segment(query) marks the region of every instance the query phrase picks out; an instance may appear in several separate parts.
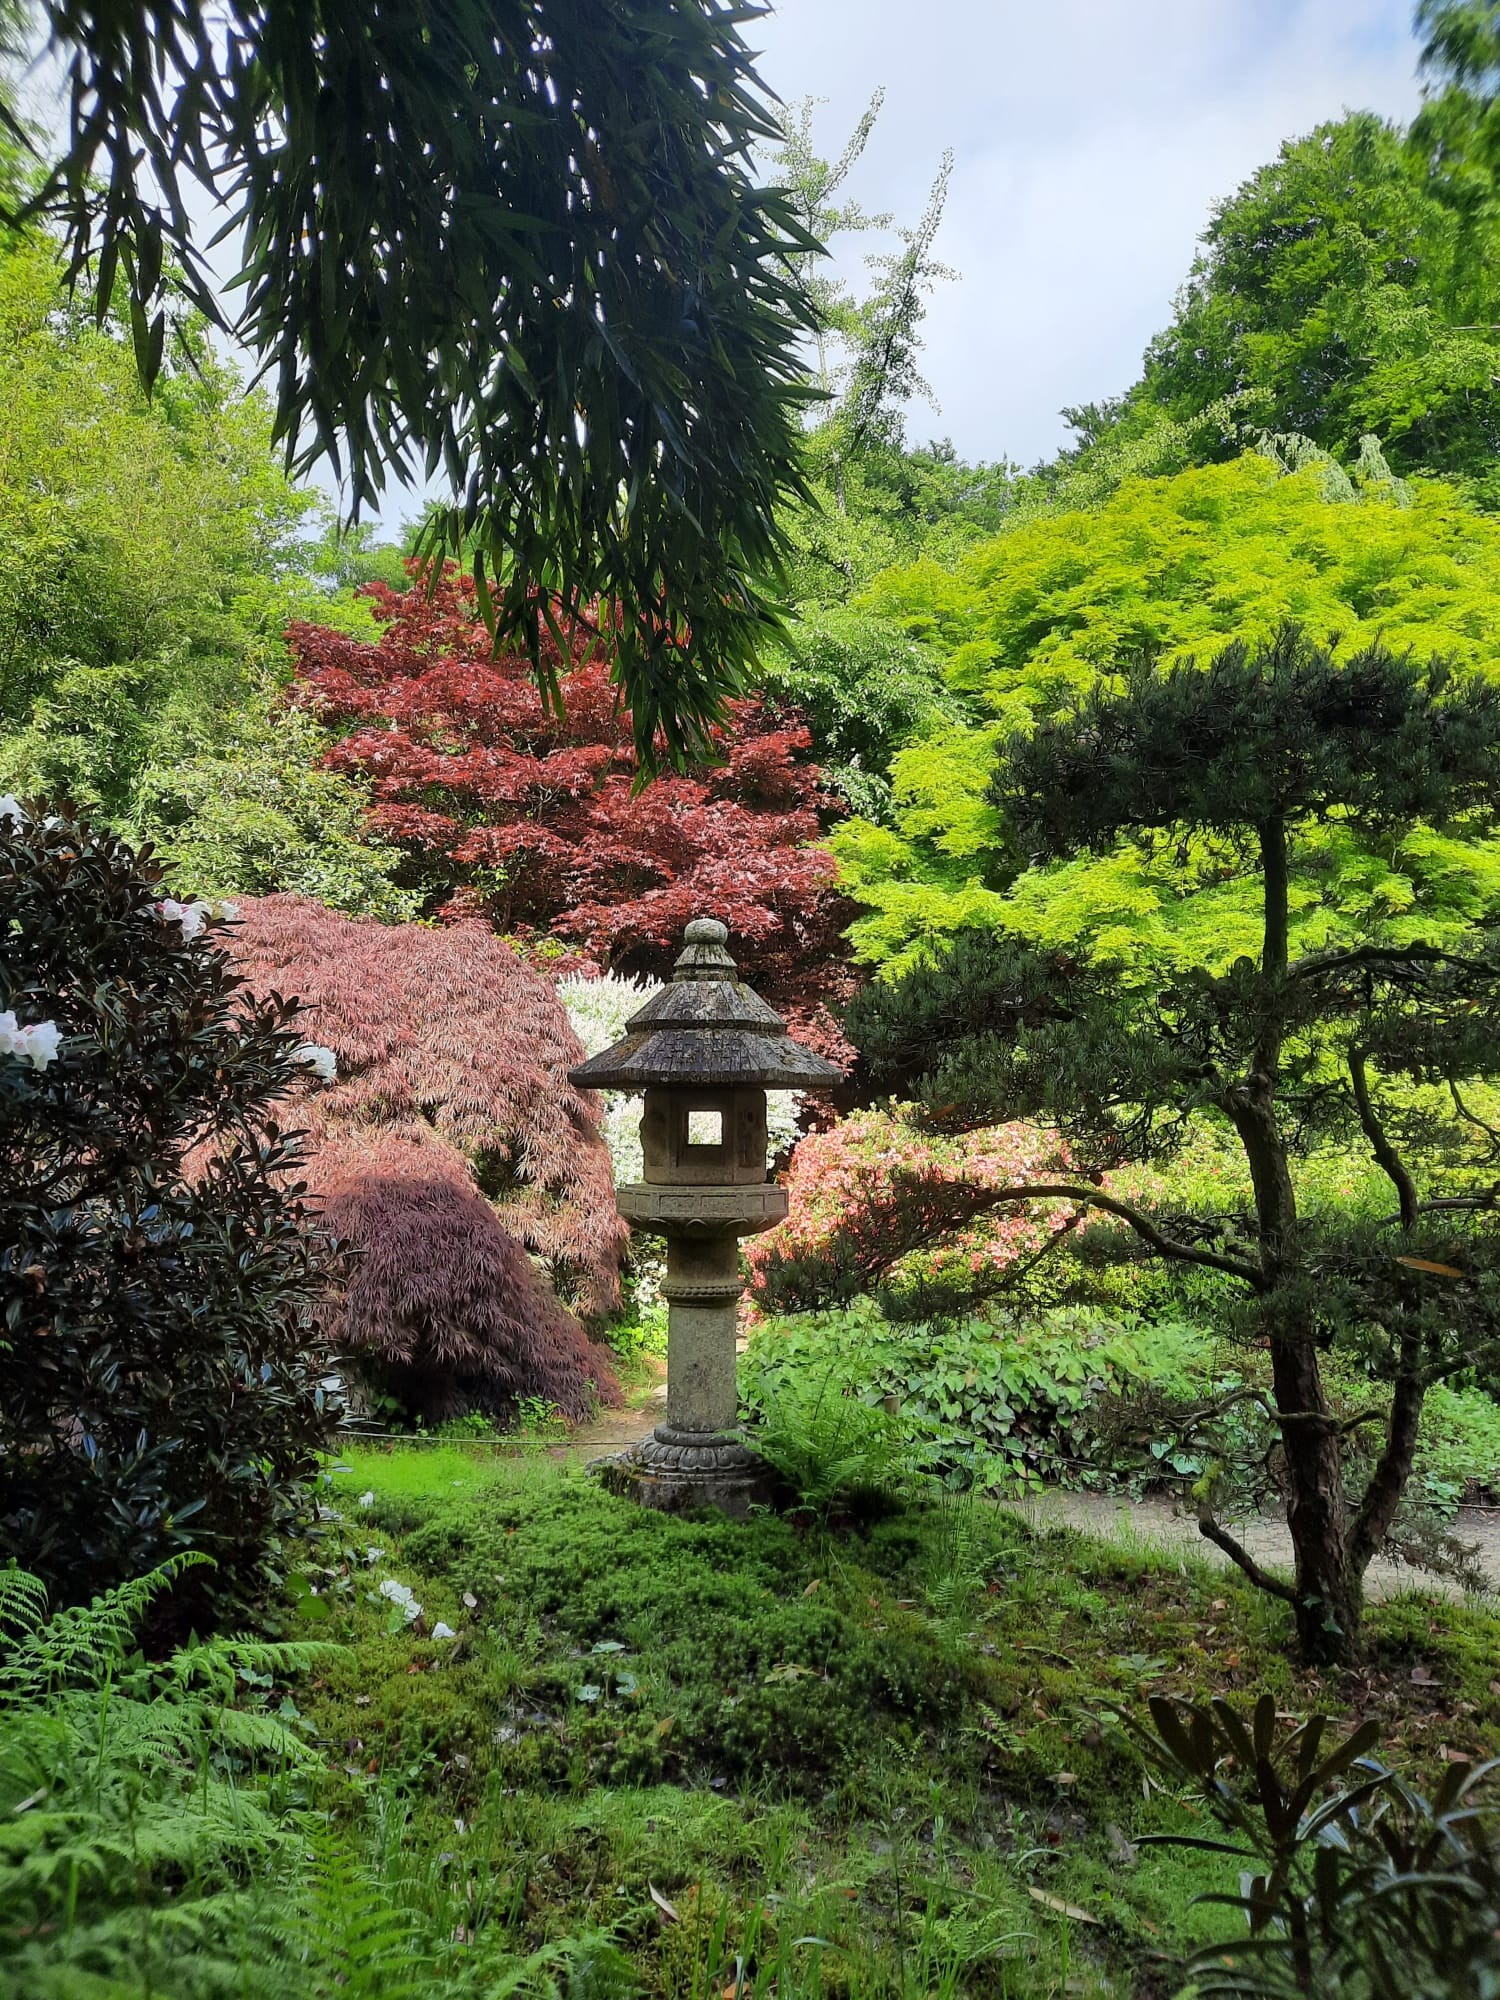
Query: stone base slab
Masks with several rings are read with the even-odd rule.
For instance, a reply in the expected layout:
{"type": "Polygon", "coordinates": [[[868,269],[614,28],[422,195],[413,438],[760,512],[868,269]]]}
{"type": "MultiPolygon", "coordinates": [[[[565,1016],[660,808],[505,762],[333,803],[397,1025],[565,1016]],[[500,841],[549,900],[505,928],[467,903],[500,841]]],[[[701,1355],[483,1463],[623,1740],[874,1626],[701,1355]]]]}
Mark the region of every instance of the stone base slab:
{"type": "Polygon", "coordinates": [[[619,1456],[595,1461],[590,1468],[611,1492],[668,1513],[684,1513],[708,1508],[741,1519],[755,1507],[773,1504],[779,1487],[776,1473],[735,1432],[703,1433],[677,1431],[664,1424],[650,1437],[619,1456]]]}

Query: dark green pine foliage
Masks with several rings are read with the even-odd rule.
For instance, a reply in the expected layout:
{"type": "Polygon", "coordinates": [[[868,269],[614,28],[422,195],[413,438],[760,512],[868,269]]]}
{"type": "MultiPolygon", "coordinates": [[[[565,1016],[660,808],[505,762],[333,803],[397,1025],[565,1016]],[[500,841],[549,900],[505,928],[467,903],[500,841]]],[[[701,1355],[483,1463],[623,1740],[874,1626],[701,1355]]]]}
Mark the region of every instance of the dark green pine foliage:
{"type": "MultiPolygon", "coordinates": [[[[1039,859],[1111,849],[1121,840],[1216,842],[1258,871],[1264,914],[1263,950],[1216,977],[1203,970],[1151,980],[971,933],[935,963],[857,997],[848,1020],[875,1087],[918,1096],[933,1123],[956,1130],[1024,1116],[1056,1121],[1074,1169],[1048,1191],[1115,1214],[1157,1258],[1219,1272],[1242,1298],[1238,1330],[1268,1345],[1297,1572],[1291,1586],[1263,1571],[1222,1529],[1205,1497],[1200,1525],[1260,1583],[1294,1603],[1301,1646],[1310,1658],[1348,1658],[1359,1646],[1362,1575],[1387,1535],[1406,1484],[1425,1389],[1500,1348],[1500,1192],[1467,1180],[1445,1188],[1404,1084],[1445,1085],[1461,1115],[1473,1082],[1500,1077],[1500,933],[1475,927],[1462,947],[1359,944],[1288,959],[1288,872],[1301,831],[1335,817],[1393,839],[1417,824],[1485,826],[1500,805],[1500,689],[1372,647],[1341,664],[1290,628],[1258,653],[1231,645],[1207,667],[1140,668],[1008,746],[991,791],[1019,855],[1039,859]],[[1203,1116],[1227,1119],[1243,1147],[1255,1195],[1249,1214],[1166,1215],[1119,1200],[1100,1181],[1125,1161],[1167,1162],[1203,1116]],[[1374,1226],[1299,1205],[1297,1156],[1314,1139],[1365,1147],[1392,1183],[1391,1214],[1374,1226]],[[1319,1354],[1336,1337],[1355,1342],[1393,1391],[1361,1470],[1326,1394],[1319,1354]]],[[[1353,1419],[1367,1453],[1372,1412],[1353,1419]]],[[[1035,1200],[1039,1191],[1017,1186],[998,1200],[1035,1200]]]]}
{"type": "Polygon", "coordinates": [[[815,250],[786,195],[755,186],[749,151],[779,134],[740,32],[760,11],[742,0],[399,0],[264,0],[211,8],[196,0],[132,0],[108,8],[46,0],[44,14],[69,93],[60,153],[29,209],[58,226],[101,311],[128,308],[139,368],[149,385],[163,365],[175,291],[254,352],[275,390],[279,433],[297,470],[328,454],[357,506],[375,501],[392,469],[445,477],[456,499],[428,516],[421,552],[470,560],[500,637],[540,654],[541,623],[598,597],[613,607],[615,667],[642,761],[697,748],[775,616],[770,590],[784,544],[776,504],[800,490],[801,412],[809,393],[797,346],[817,318],[791,257],[815,250]],[[242,265],[232,311],[212,279],[197,223],[205,195],[224,204],[242,265]]]}

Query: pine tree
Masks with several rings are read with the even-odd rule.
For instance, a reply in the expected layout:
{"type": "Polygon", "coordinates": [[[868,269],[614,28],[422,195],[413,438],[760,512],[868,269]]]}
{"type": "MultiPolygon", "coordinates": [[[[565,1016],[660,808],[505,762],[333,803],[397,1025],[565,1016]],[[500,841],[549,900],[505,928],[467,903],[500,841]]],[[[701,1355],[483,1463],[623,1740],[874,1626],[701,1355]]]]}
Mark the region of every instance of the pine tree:
{"type": "Polygon", "coordinates": [[[1205,1487],[1199,1526],[1260,1585],[1293,1605],[1301,1650],[1310,1660],[1348,1660],[1359,1648],[1363,1575],[1390,1530],[1409,1472],[1426,1388],[1500,1350],[1500,1188],[1443,1180],[1408,1086],[1442,1085],[1463,1117],[1471,1084],[1500,1075],[1500,930],[1477,921],[1433,944],[1416,922],[1401,936],[1291,951],[1288,892],[1297,849],[1325,823],[1346,822],[1371,840],[1490,821],[1500,804],[1500,689],[1369,646],[1341,664],[1290,627],[1258,651],[1231,645],[1208,666],[1141,667],[1006,746],[990,795],[1016,850],[1045,858],[1111,850],[1123,837],[1148,847],[1207,840],[1255,871],[1261,912],[1261,945],[1219,974],[1081,957],[970,933],[934,963],[857,998],[848,1023],[878,1086],[919,1093],[932,1122],[955,1130],[1040,1114],[1061,1129],[1075,1170],[1061,1179],[996,1191],[996,1204],[1068,1199],[1116,1216],[1159,1259],[1220,1274],[1239,1297],[1232,1323],[1268,1349],[1296,1568],[1293,1582],[1267,1572],[1217,1521],[1205,1487]],[[1249,1213],[1174,1215],[1120,1200],[1102,1182],[1125,1161],[1169,1161],[1202,1119],[1227,1120],[1242,1147],[1255,1197],[1249,1213]],[[1364,1147],[1390,1182],[1393,1211],[1374,1225],[1299,1201],[1298,1156],[1314,1138],[1364,1147]],[[1321,1355],[1332,1340],[1351,1343],[1390,1385],[1390,1403],[1341,1422],[1331,1407],[1321,1355]],[[1356,1450],[1374,1429],[1374,1463],[1358,1468],[1356,1450]]]}

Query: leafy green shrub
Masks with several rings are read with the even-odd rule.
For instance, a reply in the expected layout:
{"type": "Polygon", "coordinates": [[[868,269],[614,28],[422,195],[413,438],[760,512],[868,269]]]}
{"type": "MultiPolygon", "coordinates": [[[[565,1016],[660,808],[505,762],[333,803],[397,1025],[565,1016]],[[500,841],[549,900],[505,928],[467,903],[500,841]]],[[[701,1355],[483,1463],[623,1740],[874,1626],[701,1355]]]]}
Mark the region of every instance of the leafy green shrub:
{"type": "Polygon", "coordinates": [[[274,703],[274,688],[263,693],[266,713],[248,708],[213,746],[185,756],[180,746],[143,770],[130,805],[132,827],[169,861],[175,878],[202,896],[264,895],[291,890],[339,911],[397,921],[418,915],[421,897],[395,883],[401,853],[370,838],[365,823],[370,801],[358,783],[318,767],[324,736],[303,710],[274,703]]]}
{"type": "MultiPolygon", "coordinates": [[[[802,1409],[828,1379],[839,1383],[841,1404],[887,1416],[887,1452],[954,1484],[1011,1487],[1040,1480],[1091,1488],[1123,1475],[1124,1466],[1096,1420],[1103,1399],[1149,1382],[1184,1399],[1202,1393],[1212,1367],[1214,1343],[1195,1327],[1171,1324],[1152,1326],[1067,1308],[1024,1322],[998,1318],[932,1325],[887,1323],[866,1300],[843,1312],[764,1322],[745,1355],[740,1385],[753,1420],[773,1408],[802,1409]]],[[[1149,1458],[1136,1483],[1157,1463],[1149,1458]]]]}
{"type": "Polygon", "coordinates": [[[755,1413],[753,1440],[757,1452],[780,1473],[800,1507],[825,1520],[834,1508],[859,1515],[878,1510],[894,1498],[907,1478],[901,1431],[895,1412],[882,1401],[867,1401],[856,1356],[837,1349],[825,1349],[817,1364],[803,1370],[747,1365],[743,1394],[755,1413]]]}
{"type": "Polygon", "coordinates": [[[257,1589],[283,1538],[310,1519],[309,1483],[336,1419],[338,1398],[309,1327],[329,1258],[299,1199],[297,1136],[279,1128],[277,1107],[307,1070],[291,1003],[249,998],[205,925],[207,909],[164,900],[158,869],[114,838],[60,817],[41,823],[12,806],[0,812],[0,1006],[22,1023],[55,1025],[59,1052],[45,1067],[0,1052],[0,1548],[74,1598],[140,1574],[187,1545],[212,1553],[216,1566],[189,1579],[197,1600],[232,1600],[257,1589]]]}
{"type": "MultiPolygon", "coordinates": [[[[906,1478],[929,1472],[950,1486],[1016,1489],[1041,1482],[1078,1489],[1186,1490],[1212,1469],[1218,1498],[1248,1512],[1281,1499],[1275,1432],[1261,1399],[1269,1390],[1269,1363],[1192,1324],[1069,1307],[1024,1318],[995,1316],[929,1325],[886,1322],[868,1299],[845,1310],[762,1321],[742,1362],[741,1395],[752,1424],[775,1402],[790,1412],[816,1405],[825,1382],[836,1382],[846,1435],[852,1439],[859,1411],[881,1414],[892,1427],[886,1447],[906,1478]]],[[[1431,1390],[1422,1413],[1411,1493],[1391,1532],[1389,1550],[1406,1560],[1472,1578],[1448,1530],[1459,1503],[1493,1492],[1500,1465],[1500,1405],[1480,1388],[1431,1390]]],[[[1382,1406],[1387,1393],[1352,1364],[1329,1357],[1329,1395],[1341,1419],[1382,1406]]],[[[1362,1426],[1346,1436],[1352,1471],[1366,1445],[1362,1426]]]]}
{"type": "Polygon", "coordinates": [[[1247,1724],[1227,1701],[1206,1705],[1151,1699],[1151,1726],[1132,1729],[1148,1760],[1176,1786],[1184,1786],[1231,1837],[1227,1842],[1183,1834],[1143,1835],[1144,1842],[1219,1852],[1248,1864],[1238,1893],[1203,1897],[1242,1911],[1250,1934],[1242,1944],[1208,1946],[1195,1959],[1192,1991],[1204,1999],[1305,1995],[1330,2000],[1491,2000],[1500,1993],[1500,1809],[1483,1787],[1500,1765],[1450,1764],[1431,1801],[1371,1756],[1380,1726],[1366,1721],[1324,1753],[1330,1718],[1319,1715],[1287,1730],[1281,1726],[1274,1697],[1265,1694],[1247,1724]]]}
{"type": "Polygon", "coordinates": [[[1431,1388],[1425,1401],[1413,1479],[1431,1505],[1445,1510],[1465,1500],[1482,1501],[1493,1499],[1500,1490],[1500,1403],[1478,1388],[1458,1389],[1442,1383],[1431,1388]]]}

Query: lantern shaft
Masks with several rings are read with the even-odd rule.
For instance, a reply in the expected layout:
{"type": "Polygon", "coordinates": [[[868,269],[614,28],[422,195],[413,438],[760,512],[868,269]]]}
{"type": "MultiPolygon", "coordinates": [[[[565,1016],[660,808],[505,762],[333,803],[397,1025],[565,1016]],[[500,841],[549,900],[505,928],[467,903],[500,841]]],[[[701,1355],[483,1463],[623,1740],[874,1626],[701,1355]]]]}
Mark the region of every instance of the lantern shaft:
{"type": "Polygon", "coordinates": [[[731,1234],[698,1239],[676,1236],[668,1239],[666,1280],[662,1289],[668,1304],[668,1424],[673,1432],[715,1436],[732,1432],[737,1424],[736,1339],[737,1307],[742,1288],[737,1239],[731,1234]]]}

